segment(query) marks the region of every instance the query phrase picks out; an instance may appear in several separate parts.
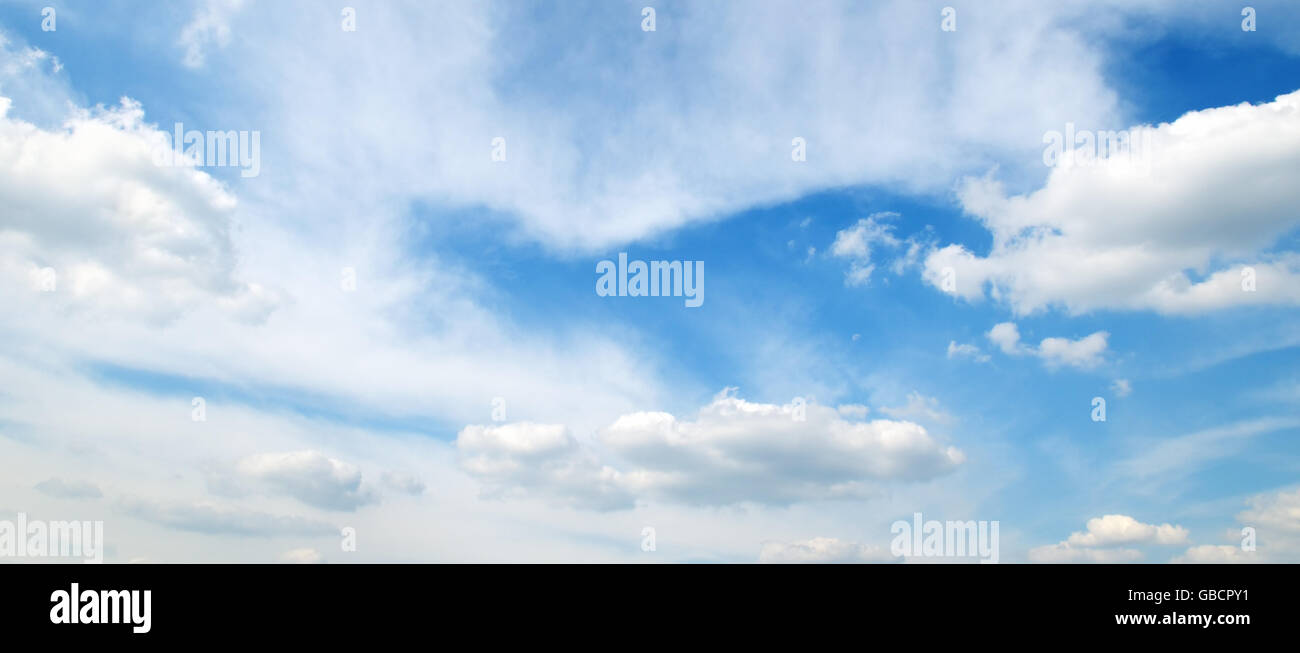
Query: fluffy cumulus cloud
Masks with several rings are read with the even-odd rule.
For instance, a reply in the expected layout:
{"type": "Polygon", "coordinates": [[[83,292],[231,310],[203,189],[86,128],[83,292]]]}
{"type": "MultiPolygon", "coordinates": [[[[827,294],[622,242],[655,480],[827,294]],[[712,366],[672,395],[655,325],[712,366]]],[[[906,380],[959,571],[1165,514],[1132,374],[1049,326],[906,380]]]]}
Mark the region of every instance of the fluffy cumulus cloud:
{"type": "Polygon", "coordinates": [[[817,537],[809,540],[785,543],[773,541],[764,543],[759,555],[759,563],[865,563],[898,562],[902,559],[892,555],[886,547],[870,546],[855,542],[823,537],[817,537]]]}
{"type": "Polygon", "coordinates": [[[1164,545],[1181,544],[1187,542],[1188,532],[1185,528],[1169,524],[1155,525],[1142,523],[1129,516],[1113,514],[1091,519],[1087,522],[1085,531],[1071,534],[1066,543],[1073,546],[1086,547],[1101,547],[1115,545],[1148,543],[1164,545]]]}
{"type": "MultiPolygon", "coordinates": [[[[1104,363],[1104,355],[1108,348],[1108,332],[1100,331],[1078,339],[1055,337],[1044,338],[1036,347],[1022,343],[1018,327],[1014,322],[1003,322],[992,327],[986,336],[993,345],[1006,354],[1015,356],[1026,355],[1038,357],[1050,368],[1066,366],[1081,369],[1092,369],[1104,363]]],[[[953,349],[951,344],[949,350],[951,358],[953,349]]]]}
{"type": "Polygon", "coordinates": [[[274,290],[238,279],[230,232],[236,200],[220,182],[188,165],[154,166],[154,154],[164,147],[164,134],[144,123],[142,106],[125,98],[117,108],[78,111],[59,129],[47,130],[7,116],[12,100],[0,96],[0,196],[5,202],[5,215],[0,227],[0,274],[3,297],[10,306],[21,303],[55,318],[121,318],[166,322],[194,305],[210,303],[242,319],[262,321],[280,302],[274,290]]]}
{"type": "Polygon", "coordinates": [[[931,251],[925,261],[925,279],[940,288],[947,268],[955,272],[957,295],[973,301],[986,296],[1004,303],[1020,315],[1059,306],[1075,314],[1101,309],[1153,310],[1164,313],[1197,313],[1234,306],[1300,303],[1300,253],[1274,249],[1283,237],[1299,227],[1300,187],[1285,181],[1300,175],[1300,94],[1299,90],[1258,105],[1245,104],[1190,112],[1170,123],[1131,129],[1132,141],[1146,143],[1135,153],[1092,160],[1090,165],[1055,166],[1043,187],[1025,195],[1009,195],[993,176],[967,180],[959,194],[965,211],[980,221],[993,235],[993,248],[983,257],[956,243],[931,251]]]}
{"type": "Polygon", "coordinates": [[[699,411],[694,420],[683,420],[664,412],[627,413],[599,432],[589,447],[578,442],[563,426],[523,423],[498,426],[470,426],[461,431],[457,441],[465,469],[481,478],[491,492],[512,491],[547,496],[585,507],[617,507],[629,504],[634,498],[659,499],[694,505],[724,505],[747,503],[786,505],[794,502],[870,495],[886,481],[917,481],[931,479],[952,471],[965,460],[963,452],[935,437],[919,424],[898,420],[855,421],[844,418],[838,410],[812,403],[777,405],[745,401],[727,389],[699,411]]]}
{"type": "Polygon", "coordinates": [[[1127,515],[1112,514],[1088,520],[1085,531],[1072,533],[1065,541],[1052,545],[1034,548],[1028,553],[1032,562],[1089,562],[1102,563],[1135,561],[1142,557],[1141,551],[1130,547],[1152,545],[1178,545],[1187,543],[1189,534],[1186,528],[1166,523],[1159,525],[1143,523],[1127,515]]]}

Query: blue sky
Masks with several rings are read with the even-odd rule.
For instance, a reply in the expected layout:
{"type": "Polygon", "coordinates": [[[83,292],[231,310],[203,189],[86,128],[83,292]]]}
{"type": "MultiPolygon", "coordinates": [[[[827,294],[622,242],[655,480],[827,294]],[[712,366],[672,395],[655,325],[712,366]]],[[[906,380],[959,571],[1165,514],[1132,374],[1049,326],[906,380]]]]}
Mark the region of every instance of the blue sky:
{"type": "Polygon", "coordinates": [[[656,30],[642,30],[642,3],[356,3],[357,30],[344,30],[337,6],[210,0],[153,7],[134,2],[57,3],[57,30],[42,31],[41,2],[0,1],[0,164],[9,176],[0,244],[12,280],[54,269],[57,290],[8,290],[4,322],[0,511],[104,518],[112,560],[539,561],[889,561],[890,523],[919,512],[938,520],[999,520],[1003,562],[1300,560],[1300,445],[1300,221],[1294,180],[1300,161],[1300,14],[1286,3],[1257,3],[1257,30],[1243,31],[1240,3],[976,3],[656,4],[656,30]],[[236,167],[150,167],[145,144],[178,122],[197,130],[258,130],[262,174],[244,179],[236,167]],[[1042,163],[1044,136],[1072,124],[1085,131],[1152,129],[1149,172],[1050,168],[1042,163]],[[596,263],[624,252],[630,259],[704,261],[704,305],[688,309],[680,297],[598,297],[596,263]],[[58,498],[34,489],[50,477],[96,485],[102,498],[58,498]],[[345,552],[327,531],[347,525],[367,534],[365,548],[345,552]],[[1257,291],[1236,287],[1243,266],[1259,271],[1257,291]],[[1259,530],[1259,550],[1239,547],[1243,526],[1259,530]],[[957,8],[957,30],[940,29],[943,5],[957,8]],[[794,136],[807,139],[807,161],[790,160],[794,136]],[[960,292],[942,288],[943,268],[954,267],[960,292]],[[495,136],[507,142],[506,162],[489,158],[495,136]],[[656,529],[656,551],[641,550],[643,527],[656,529]],[[800,401],[815,407],[807,421],[790,417],[800,401]],[[355,291],[339,287],[342,269],[355,271],[355,291]],[[1094,397],[1106,401],[1106,421],[1093,420],[1094,397]],[[193,397],[205,400],[205,419],[191,419],[193,397]],[[270,524],[256,534],[224,524],[270,524]]]}

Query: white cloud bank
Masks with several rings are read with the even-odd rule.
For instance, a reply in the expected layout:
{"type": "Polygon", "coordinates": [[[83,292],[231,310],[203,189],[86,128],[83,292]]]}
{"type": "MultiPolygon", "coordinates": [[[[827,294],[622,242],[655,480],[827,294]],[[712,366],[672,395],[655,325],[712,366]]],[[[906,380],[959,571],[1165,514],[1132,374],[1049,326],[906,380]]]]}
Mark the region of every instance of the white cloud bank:
{"type": "MultiPolygon", "coordinates": [[[[510,2],[460,3],[431,10],[419,4],[377,3],[360,7],[357,32],[341,32],[337,14],[276,2],[239,16],[240,48],[222,52],[250,74],[254,91],[281,99],[264,123],[296,157],[336,170],[346,187],[414,194],[444,208],[485,207],[517,226],[519,234],[557,249],[598,250],[824,189],[875,183],[928,192],[946,192],[955,176],[1005,159],[1032,160],[1042,132],[1068,120],[1117,121],[1119,104],[1103,77],[1104,54],[1070,19],[1083,9],[1033,3],[997,3],[965,15],[959,33],[942,32],[938,9],[903,0],[864,4],[847,0],[808,3],[677,3],[659,7],[657,31],[641,32],[639,13],[617,3],[560,4],[545,12],[523,11],[510,2]],[[807,161],[791,161],[791,140],[806,139],[807,161]],[[419,74],[395,76],[394,62],[420,62],[419,74]],[[505,138],[506,161],[491,161],[491,142],[505,138]],[[582,76],[556,72],[555,60],[582,76]],[[1014,91],[993,80],[1015,80],[1014,91]]],[[[321,183],[322,196],[339,193],[321,183]]]]}
{"type": "Polygon", "coordinates": [[[1127,515],[1112,514],[1090,519],[1087,523],[1085,531],[1072,533],[1064,542],[1030,549],[1029,561],[1045,563],[1070,563],[1079,562],[1102,563],[1132,562],[1142,558],[1141,552],[1133,548],[1123,548],[1138,545],[1178,545],[1187,543],[1189,533],[1185,528],[1167,523],[1161,525],[1145,524],[1127,515]]]}
{"type": "Polygon", "coordinates": [[[993,249],[983,257],[956,243],[930,252],[925,261],[924,279],[940,289],[946,267],[955,271],[956,295],[972,301],[988,296],[1022,315],[1061,306],[1074,315],[1101,309],[1151,310],[1172,314],[1196,313],[1236,306],[1300,304],[1300,253],[1271,250],[1286,235],[1300,227],[1300,187],[1289,181],[1300,177],[1300,94],[1300,90],[1260,105],[1245,104],[1189,112],[1173,122],[1149,128],[1150,145],[1140,166],[1120,157],[1103,160],[1094,166],[1055,167],[1041,190],[1010,197],[995,178],[968,179],[960,191],[961,205],[993,234],[993,249]],[[1248,276],[1255,290],[1245,289],[1248,276]]]}
{"type": "Polygon", "coordinates": [[[867,496],[887,481],[923,481],[951,472],[966,459],[961,451],[940,441],[916,423],[893,420],[853,421],[844,419],[836,409],[811,403],[805,406],[754,403],[738,398],[730,388],[701,409],[693,422],[660,411],[625,414],[600,431],[592,444],[584,446],[561,425],[519,423],[496,426],[468,425],[457,437],[463,468],[484,482],[486,495],[536,495],[578,507],[609,509],[631,506],[637,499],[660,499],[692,505],[726,505],[744,503],[783,505],[802,501],[867,496]]]}
{"type": "Polygon", "coordinates": [[[236,273],[237,262],[230,233],[236,200],[218,181],[192,167],[154,166],[151,157],[164,135],[144,122],[140,104],[124,99],[117,108],[76,111],[59,130],[48,130],[7,116],[12,101],[0,95],[0,195],[5,207],[0,227],[0,294],[9,305],[37,303],[60,318],[102,319],[123,317],[157,323],[171,321],[184,311],[205,304],[219,308],[230,316],[249,321],[263,321],[280,302],[276,292],[259,284],[241,281],[236,273]]]}

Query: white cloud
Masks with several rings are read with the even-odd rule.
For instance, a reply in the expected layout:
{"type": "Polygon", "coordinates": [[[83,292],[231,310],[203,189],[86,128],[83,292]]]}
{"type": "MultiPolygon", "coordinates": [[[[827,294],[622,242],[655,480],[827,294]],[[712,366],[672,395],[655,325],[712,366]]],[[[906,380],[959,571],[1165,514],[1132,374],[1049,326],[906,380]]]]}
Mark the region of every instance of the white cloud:
{"type": "Polygon", "coordinates": [[[183,61],[184,65],[191,68],[203,67],[208,49],[225,47],[229,43],[231,35],[230,21],[244,6],[246,0],[203,0],[190,22],[183,27],[178,42],[185,50],[183,61]]]}
{"type": "Polygon", "coordinates": [[[992,342],[1004,353],[1010,355],[1016,355],[1023,353],[1020,343],[1020,336],[1017,324],[1010,322],[996,324],[987,334],[988,339],[992,342]]]}
{"type": "Polygon", "coordinates": [[[1086,531],[1073,533],[1065,542],[1071,546],[1084,547],[1101,547],[1122,544],[1155,544],[1166,545],[1181,544],[1187,542],[1188,532],[1185,528],[1169,524],[1155,525],[1142,523],[1129,516],[1116,514],[1089,519],[1086,525],[1086,531]]]}
{"type": "Polygon", "coordinates": [[[1068,366],[1083,369],[1095,368],[1103,362],[1103,356],[1107,348],[1108,332],[1100,331],[1076,340],[1054,337],[1042,339],[1036,353],[1049,367],[1068,366]]]}
{"type": "Polygon", "coordinates": [[[1294,563],[1300,560],[1300,488],[1284,488],[1250,496],[1246,502],[1248,507],[1235,516],[1240,527],[1226,531],[1222,537],[1231,544],[1193,546],[1171,561],[1175,563],[1233,564],[1266,562],[1271,563],[1294,563]]]}
{"type": "Polygon", "coordinates": [[[325,455],[318,451],[305,450],[292,452],[257,454],[243,458],[233,467],[238,482],[254,484],[268,491],[287,494],[310,506],[331,510],[352,511],[379,499],[370,489],[362,487],[362,473],[356,466],[325,455]]]}
{"type": "Polygon", "coordinates": [[[1012,321],[996,324],[986,335],[1002,352],[1011,355],[1031,355],[1039,358],[1050,368],[1066,366],[1082,369],[1093,369],[1104,362],[1104,355],[1107,350],[1109,334],[1103,330],[1075,340],[1058,337],[1044,338],[1037,347],[1028,346],[1021,343],[1018,327],[1012,321]]]}
{"type": "Polygon", "coordinates": [[[903,559],[894,556],[884,547],[867,545],[833,538],[817,537],[809,540],[786,543],[773,541],[764,543],[759,556],[759,563],[865,563],[898,562],[903,559]]]}
{"type": "Polygon", "coordinates": [[[220,183],[194,168],[154,166],[152,155],[164,134],[143,123],[141,105],[124,98],[119,107],[76,112],[60,130],[46,130],[6,116],[9,100],[0,97],[0,195],[7,208],[0,228],[0,277],[6,281],[3,297],[11,305],[39,302],[41,312],[87,319],[120,318],[157,322],[172,321],[183,311],[207,302],[237,318],[262,321],[280,302],[276,292],[262,285],[239,281],[230,233],[236,200],[220,183]],[[46,269],[53,271],[51,292],[40,292],[40,273],[46,269]]]}
{"type": "Polygon", "coordinates": [[[880,407],[881,412],[892,417],[939,424],[950,424],[954,417],[940,409],[937,398],[924,396],[914,391],[908,394],[907,401],[903,406],[895,407],[880,407]]]}
{"type": "Polygon", "coordinates": [[[484,482],[484,496],[499,498],[538,495],[554,501],[582,508],[608,510],[632,507],[633,498],[626,488],[623,475],[612,467],[600,464],[593,453],[583,448],[564,426],[520,422],[495,426],[470,425],[461,430],[456,441],[462,469],[484,482]]]}
{"type": "Polygon", "coordinates": [[[1243,550],[1240,546],[1226,545],[1200,545],[1189,548],[1185,553],[1173,558],[1171,562],[1177,564],[1232,564],[1262,562],[1262,559],[1256,553],[1243,550]]]}
{"type": "Polygon", "coordinates": [[[1283,536],[1300,536],[1300,488],[1289,490],[1281,490],[1252,497],[1249,501],[1250,507],[1237,516],[1242,524],[1256,527],[1260,530],[1283,536]]]}
{"type": "Polygon", "coordinates": [[[798,419],[798,406],[749,403],[727,390],[703,407],[694,421],[684,421],[664,412],[627,413],[600,431],[592,447],[581,444],[562,426],[524,423],[495,426],[467,426],[457,438],[465,469],[483,480],[489,494],[540,494],[577,506],[602,509],[628,507],[634,498],[663,499],[691,505],[723,505],[746,503],[785,505],[795,502],[868,495],[886,480],[926,480],[952,471],[966,459],[961,451],[936,439],[917,423],[889,420],[845,421],[835,409],[809,402],[804,408],[804,420],[798,419]],[[608,464],[597,451],[605,451],[608,464]]]}
{"type": "Polygon", "coordinates": [[[630,474],[632,486],[688,503],[717,504],[748,502],[785,504],[797,501],[861,495],[883,480],[927,480],[951,471],[966,460],[963,452],[932,437],[923,426],[906,421],[880,420],[853,422],[842,420],[832,408],[808,402],[801,422],[794,404],[778,405],[748,402],[726,390],[699,411],[695,421],[682,421],[667,413],[638,413],[622,416],[600,434],[600,443],[636,466],[630,474]]]}
{"type": "Polygon", "coordinates": [[[1247,502],[1249,507],[1236,516],[1241,526],[1255,529],[1257,556],[1271,562],[1300,563],[1300,487],[1263,493],[1249,498],[1247,502]]]}
{"type": "Polygon", "coordinates": [[[990,356],[982,352],[977,346],[970,344],[959,344],[954,341],[950,341],[947,350],[947,356],[949,359],[962,358],[968,358],[981,363],[990,361],[990,356]]]}
{"type": "Polygon", "coordinates": [[[1146,524],[1126,515],[1112,514],[1090,519],[1087,523],[1085,531],[1072,533],[1066,540],[1056,544],[1037,547],[1029,551],[1029,558],[1032,562],[1051,563],[1068,563],[1079,562],[1102,563],[1132,562],[1142,558],[1140,550],[1129,548],[1114,548],[1136,545],[1171,545],[1186,544],[1189,532],[1185,528],[1167,523],[1160,525],[1146,524]]]}
{"type": "Polygon", "coordinates": [[[1112,382],[1111,389],[1119,398],[1127,397],[1132,391],[1132,389],[1130,381],[1126,379],[1117,379],[1112,382]]]}
{"type": "Polygon", "coordinates": [[[1197,313],[1234,306],[1273,304],[1300,305],[1300,255],[1286,251],[1269,253],[1280,237],[1300,226],[1294,207],[1300,202],[1300,188],[1279,181],[1300,176],[1300,131],[1294,128],[1300,109],[1300,90],[1260,105],[1245,104],[1190,112],[1175,121],[1150,128],[1149,167],[1113,157],[1090,167],[1056,167],[1040,190],[1010,197],[992,177],[967,180],[959,194],[964,208],[993,234],[993,249],[986,257],[977,256],[959,244],[933,250],[926,259],[924,277],[939,288],[945,266],[956,270],[957,294],[971,301],[987,295],[1010,306],[1019,315],[1059,306],[1074,314],[1103,309],[1151,310],[1173,314],[1197,313]],[[1253,267],[1255,291],[1243,290],[1243,270],[1253,267]]]}
{"type": "Polygon", "coordinates": [[[897,248],[901,242],[892,234],[893,225],[883,224],[879,221],[897,218],[897,213],[877,213],[859,220],[852,226],[839,231],[829,250],[832,256],[850,261],[850,268],[846,275],[846,285],[853,286],[863,285],[868,282],[875,266],[872,260],[872,249],[883,245],[889,248],[897,248]]]}
{"type": "MultiPolygon", "coordinates": [[[[10,118],[21,118],[44,127],[57,126],[64,116],[68,103],[75,94],[69,87],[67,76],[58,74],[64,69],[59,59],[38,48],[13,43],[0,26],[0,95],[20,106],[10,107],[10,118]]],[[[0,99],[0,104],[5,104],[9,100],[0,99]]]]}

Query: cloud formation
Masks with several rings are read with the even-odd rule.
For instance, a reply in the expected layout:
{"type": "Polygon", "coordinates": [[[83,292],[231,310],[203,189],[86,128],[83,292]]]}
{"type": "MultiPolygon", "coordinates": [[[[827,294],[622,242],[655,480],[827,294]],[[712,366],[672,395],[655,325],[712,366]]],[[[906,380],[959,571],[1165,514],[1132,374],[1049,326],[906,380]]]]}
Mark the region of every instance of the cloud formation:
{"type": "Polygon", "coordinates": [[[1259,105],[1244,104],[1189,112],[1171,123],[1129,130],[1149,135],[1150,143],[1137,162],[1128,156],[1099,159],[1091,166],[1055,166],[1042,189],[1021,195],[1009,195],[993,176],[966,180],[959,193],[964,210],[983,224],[994,238],[991,252],[981,257],[958,243],[935,249],[926,256],[924,278],[940,289],[946,267],[956,272],[955,294],[972,302],[988,296],[1022,316],[1059,306],[1074,315],[1103,309],[1148,310],[1169,314],[1195,314],[1236,306],[1300,304],[1300,253],[1273,250],[1283,236],[1300,226],[1294,207],[1300,202],[1300,187],[1282,181],[1300,176],[1300,90],[1259,105]]]}
{"type": "MultiPolygon", "coordinates": [[[[1003,353],[1014,356],[1028,355],[1040,358],[1048,368],[1055,368],[1064,366],[1087,370],[1101,365],[1104,361],[1104,355],[1108,348],[1108,333],[1102,330],[1075,340],[1059,337],[1044,338],[1037,347],[1022,343],[1018,327],[1014,322],[1004,322],[993,326],[985,336],[1003,353]]],[[[950,357],[953,348],[950,344],[950,357]]]]}
{"type": "Polygon", "coordinates": [[[378,500],[378,496],[370,489],[362,486],[362,474],[358,467],[325,455],[319,451],[306,450],[290,452],[257,454],[243,458],[233,467],[237,480],[267,491],[285,494],[311,506],[328,510],[351,511],[378,500]]]}
{"type": "Polygon", "coordinates": [[[144,123],[141,105],[125,98],[118,107],[76,111],[59,130],[47,130],[7,116],[12,100],[0,96],[0,196],[5,201],[5,219],[0,228],[0,279],[4,280],[3,298],[12,305],[21,303],[64,319],[74,316],[90,319],[113,318],[163,323],[200,304],[211,303],[237,319],[263,321],[281,300],[273,289],[238,279],[230,232],[236,200],[221,183],[191,166],[156,166],[152,159],[165,134],[144,123]]]}
{"type": "Polygon", "coordinates": [[[661,412],[641,412],[624,415],[599,432],[591,447],[580,444],[563,426],[523,423],[494,426],[468,426],[460,432],[457,441],[466,470],[482,479],[494,494],[508,489],[545,495],[583,507],[612,508],[629,505],[634,497],[696,505],[726,505],[750,502],[779,506],[804,501],[869,496],[884,482],[929,480],[952,471],[966,459],[964,453],[934,437],[920,424],[898,420],[857,421],[843,418],[839,410],[813,403],[777,405],[745,401],[728,388],[689,421],[661,412]]]}
{"type": "Polygon", "coordinates": [[[1183,527],[1170,524],[1155,525],[1143,523],[1127,515],[1110,514],[1088,520],[1085,531],[1072,533],[1066,540],[1056,544],[1034,548],[1029,553],[1029,559],[1033,562],[1055,563],[1068,562],[1110,563],[1135,561],[1143,557],[1140,551],[1131,547],[1137,545],[1177,545],[1187,543],[1189,532],[1183,527]]]}

